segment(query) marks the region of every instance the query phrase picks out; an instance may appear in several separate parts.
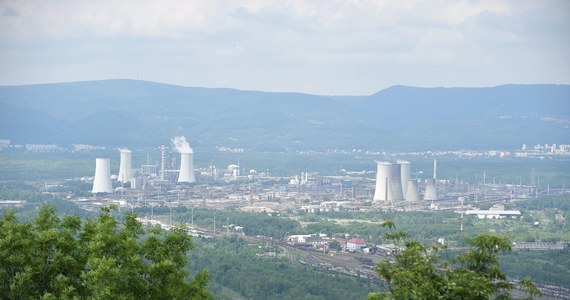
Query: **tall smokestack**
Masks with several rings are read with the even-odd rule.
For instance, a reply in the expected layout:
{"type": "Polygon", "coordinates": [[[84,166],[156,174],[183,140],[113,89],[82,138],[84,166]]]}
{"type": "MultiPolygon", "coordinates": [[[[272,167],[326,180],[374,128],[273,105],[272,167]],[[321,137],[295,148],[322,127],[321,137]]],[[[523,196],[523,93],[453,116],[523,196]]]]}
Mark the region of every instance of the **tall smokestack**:
{"type": "Polygon", "coordinates": [[[436,180],[437,178],[437,162],[435,158],[434,160],[433,175],[433,179],[436,180]]]}
{"type": "Polygon", "coordinates": [[[161,147],[161,162],[160,179],[163,180],[164,180],[165,176],[165,148],[164,143],[161,147]]]}
{"type": "Polygon", "coordinates": [[[118,180],[119,182],[124,183],[131,181],[132,175],[132,153],[130,150],[126,149],[120,149],[120,167],[118,176],[118,180]]]}
{"type": "Polygon", "coordinates": [[[96,167],[94,180],[93,185],[92,193],[112,193],[113,191],[110,174],[110,158],[96,158],[96,167]]]}

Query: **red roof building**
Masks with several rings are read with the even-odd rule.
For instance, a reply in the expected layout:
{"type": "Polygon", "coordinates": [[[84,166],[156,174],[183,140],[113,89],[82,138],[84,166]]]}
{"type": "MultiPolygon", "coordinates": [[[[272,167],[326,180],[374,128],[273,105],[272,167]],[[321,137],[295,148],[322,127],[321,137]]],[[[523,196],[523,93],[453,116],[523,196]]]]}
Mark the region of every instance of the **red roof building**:
{"type": "Polygon", "coordinates": [[[349,251],[361,251],[362,249],[362,248],[366,247],[366,243],[364,239],[356,238],[350,238],[352,239],[348,240],[346,244],[349,251]]]}

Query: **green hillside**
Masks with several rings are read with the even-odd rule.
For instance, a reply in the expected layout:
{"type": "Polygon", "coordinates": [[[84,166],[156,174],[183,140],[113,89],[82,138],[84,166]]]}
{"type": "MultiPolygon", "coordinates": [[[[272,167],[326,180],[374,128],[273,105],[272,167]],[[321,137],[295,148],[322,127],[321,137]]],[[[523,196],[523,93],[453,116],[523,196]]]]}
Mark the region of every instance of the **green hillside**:
{"type": "Polygon", "coordinates": [[[123,80],[99,81],[0,87],[0,139],[9,139],[16,143],[57,143],[61,144],[82,143],[116,146],[150,146],[163,143],[178,135],[186,135],[194,146],[204,147],[227,146],[263,151],[347,149],[392,150],[411,150],[517,148],[523,143],[567,143],[569,135],[570,113],[570,86],[558,85],[512,85],[489,88],[419,88],[396,86],[369,96],[343,97],[310,95],[298,93],[280,93],[183,87],[143,81],[123,80]]]}

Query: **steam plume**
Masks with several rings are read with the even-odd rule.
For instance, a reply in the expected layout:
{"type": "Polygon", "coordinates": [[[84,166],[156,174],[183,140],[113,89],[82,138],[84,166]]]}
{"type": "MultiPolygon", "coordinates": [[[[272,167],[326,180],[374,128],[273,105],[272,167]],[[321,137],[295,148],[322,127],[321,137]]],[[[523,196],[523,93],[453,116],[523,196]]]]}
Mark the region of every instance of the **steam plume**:
{"type": "Polygon", "coordinates": [[[193,149],[190,146],[188,142],[184,136],[179,136],[181,137],[174,137],[172,140],[172,142],[177,152],[182,153],[193,153],[193,149]]]}

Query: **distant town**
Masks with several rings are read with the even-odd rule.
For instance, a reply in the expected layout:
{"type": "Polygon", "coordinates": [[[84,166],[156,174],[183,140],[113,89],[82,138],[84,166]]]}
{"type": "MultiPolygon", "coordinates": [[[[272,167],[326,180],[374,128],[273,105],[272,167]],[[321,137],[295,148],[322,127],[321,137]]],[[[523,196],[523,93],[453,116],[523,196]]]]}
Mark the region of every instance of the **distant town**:
{"type": "MultiPolygon", "coordinates": [[[[542,159],[556,157],[565,157],[570,156],[570,144],[558,144],[537,144],[533,146],[522,145],[520,149],[502,150],[493,149],[489,150],[449,150],[427,151],[403,152],[392,152],[357,149],[344,150],[340,149],[331,149],[324,151],[302,150],[296,150],[295,153],[303,154],[312,153],[338,153],[347,154],[354,153],[373,156],[424,156],[428,155],[435,156],[451,156],[471,158],[480,157],[491,157],[504,158],[513,157],[542,159]]],[[[0,151],[8,150],[43,153],[58,152],[85,152],[101,150],[112,149],[112,147],[96,145],[80,144],[73,144],[65,146],[56,144],[14,144],[10,139],[0,139],[0,151]]],[[[229,153],[244,153],[249,152],[248,149],[223,146],[217,146],[215,151],[229,153]]]]}

